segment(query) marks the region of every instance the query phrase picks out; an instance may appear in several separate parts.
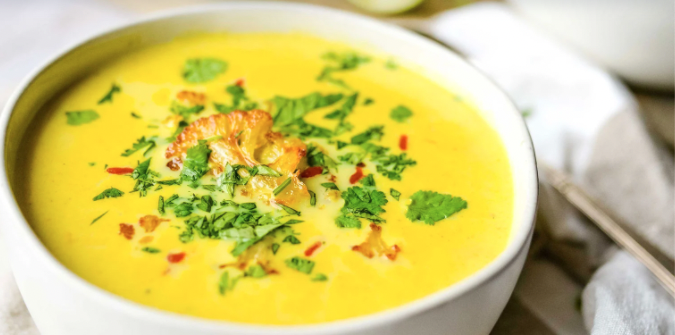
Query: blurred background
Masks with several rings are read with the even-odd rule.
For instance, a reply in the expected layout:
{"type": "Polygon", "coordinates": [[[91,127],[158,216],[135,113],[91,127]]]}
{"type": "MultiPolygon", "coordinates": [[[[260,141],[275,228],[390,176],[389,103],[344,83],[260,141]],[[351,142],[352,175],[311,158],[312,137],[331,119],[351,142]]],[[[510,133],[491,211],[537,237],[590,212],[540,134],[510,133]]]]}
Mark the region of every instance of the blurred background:
{"type": "MultiPolygon", "coordinates": [[[[522,111],[531,131],[538,157],[565,172],[623,221],[630,232],[671,261],[675,254],[675,224],[673,178],[675,51],[675,0],[515,0],[493,1],[457,0],[306,0],[296,1],[356,12],[411,29],[453,49],[483,71],[507,92],[522,111]]],[[[515,292],[492,333],[498,334],[675,334],[675,310],[672,302],[639,263],[613,245],[604,235],[556,194],[544,181],[541,186],[541,199],[537,229],[530,256],[515,292]]],[[[0,0],[0,85],[0,106],[4,104],[20,81],[33,69],[61,50],[98,32],[157,11],[190,5],[218,2],[202,0],[0,0]]],[[[6,261],[0,251],[0,333],[11,335],[37,334],[12,280],[6,261]]]]}

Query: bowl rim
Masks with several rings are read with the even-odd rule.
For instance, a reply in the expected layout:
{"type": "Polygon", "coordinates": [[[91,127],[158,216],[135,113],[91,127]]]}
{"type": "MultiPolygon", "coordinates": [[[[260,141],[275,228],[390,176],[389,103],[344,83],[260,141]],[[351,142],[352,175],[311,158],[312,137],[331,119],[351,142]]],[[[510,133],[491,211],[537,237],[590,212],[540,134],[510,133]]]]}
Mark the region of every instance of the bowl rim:
{"type": "Polygon", "coordinates": [[[526,247],[533,232],[538,195],[538,175],[533,143],[525,123],[514,103],[498,85],[481,71],[451,50],[434,41],[403,28],[364,15],[316,5],[285,2],[253,1],[233,1],[229,2],[186,6],[164,10],[94,31],[86,37],[68,45],[33,69],[20,83],[9,98],[0,115],[0,137],[3,141],[0,150],[0,204],[9,216],[6,225],[16,228],[23,243],[48,267],[47,271],[56,276],[70,288],[78,291],[97,303],[120,312],[128,317],[146,319],[152,322],[193,331],[227,331],[245,334],[331,334],[372,329],[417,315],[455,299],[485,284],[509,266],[526,247]],[[135,302],[114,294],[86,281],[61,264],[47,249],[34,232],[23,215],[10,187],[7,174],[6,147],[9,141],[7,129],[16,104],[33,81],[56,62],[78,48],[103,37],[134,26],[186,15],[233,9],[261,9],[309,11],[322,15],[334,16],[353,21],[417,43],[424,47],[445,53],[446,57],[453,57],[469,66],[477,75],[489,81],[496,93],[502,95],[518,118],[518,132],[528,142],[533,173],[529,178],[523,209],[522,222],[518,223],[518,231],[512,233],[505,249],[487,265],[465,278],[445,288],[420,298],[392,308],[373,313],[335,321],[300,325],[261,325],[203,318],[163,310],[135,302]]]}

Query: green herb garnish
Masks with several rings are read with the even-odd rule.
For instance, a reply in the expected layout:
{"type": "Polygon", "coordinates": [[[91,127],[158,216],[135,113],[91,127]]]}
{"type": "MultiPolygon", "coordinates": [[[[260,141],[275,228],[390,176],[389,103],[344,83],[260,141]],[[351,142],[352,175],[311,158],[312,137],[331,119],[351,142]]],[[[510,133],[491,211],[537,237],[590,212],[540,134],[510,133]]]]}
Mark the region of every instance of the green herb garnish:
{"type": "Polygon", "coordinates": [[[404,122],[413,115],[412,111],[406,107],[402,105],[398,105],[400,106],[394,107],[390,113],[390,118],[400,123],[404,122]]]}
{"type": "Polygon", "coordinates": [[[193,83],[202,83],[213,79],[220,74],[227,70],[227,62],[213,58],[195,58],[193,59],[188,59],[184,65],[182,73],[183,78],[188,82],[193,83]]]}
{"type": "Polygon", "coordinates": [[[92,225],[108,213],[110,211],[107,211],[105,212],[99,216],[94,219],[93,220],[90,225],[92,225]]]}
{"type": "Polygon", "coordinates": [[[305,259],[298,257],[294,257],[285,261],[286,265],[290,268],[306,274],[310,274],[315,264],[315,262],[307,259],[305,259]]]}
{"type": "Polygon", "coordinates": [[[141,249],[142,251],[153,254],[161,252],[161,250],[156,248],[150,247],[145,247],[141,249]]]}
{"type": "Polygon", "coordinates": [[[288,178],[285,180],[278,186],[273,190],[273,194],[276,196],[283,191],[283,189],[287,187],[291,182],[292,181],[291,178],[288,178]]]}
{"type": "Polygon", "coordinates": [[[113,83],[110,89],[106,95],[98,101],[98,103],[99,105],[104,103],[107,102],[112,102],[113,94],[121,92],[121,89],[117,84],[113,83]]]}
{"type": "Polygon", "coordinates": [[[287,242],[291,244],[299,244],[302,242],[293,235],[289,235],[285,237],[282,242],[287,242]]]}
{"type": "Polygon", "coordinates": [[[107,198],[113,198],[120,197],[125,193],[115,188],[111,187],[111,188],[105,190],[101,193],[95,197],[94,196],[93,201],[101,200],[107,198]]]}
{"type": "Polygon", "coordinates": [[[92,110],[83,110],[85,111],[80,111],[66,112],[67,122],[68,125],[72,125],[76,126],[92,122],[100,117],[99,116],[98,113],[92,110]]]}
{"type": "Polygon", "coordinates": [[[462,210],[467,208],[467,202],[459,197],[454,197],[448,194],[442,194],[430,191],[418,191],[410,197],[412,201],[405,216],[412,221],[420,220],[429,225],[433,225],[437,222],[446,218],[462,210]]]}
{"type": "Polygon", "coordinates": [[[321,186],[322,186],[329,190],[335,190],[340,191],[335,183],[330,182],[328,183],[322,183],[321,186]]]}
{"type": "Polygon", "coordinates": [[[328,278],[325,274],[319,273],[318,273],[310,280],[316,282],[327,281],[328,279],[328,278]]]}
{"type": "Polygon", "coordinates": [[[156,145],[156,137],[152,137],[147,139],[144,136],[140,138],[133,144],[131,149],[126,149],[122,154],[123,157],[127,157],[131,155],[141,149],[148,147],[144,152],[142,156],[146,156],[156,145]]]}
{"type": "Polygon", "coordinates": [[[392,188],[390,190],[390,194],[394,199],[398,201],[401,195],[402,194],[398,191],[392,188]]]}
{"type": "Polygon", "coordinates": [[[205,141],[200,140],[198,144],[192,147],[187,149],[186,157],[184,161],[180,176],[182,180],[195,181],[202,177],[209,170],[208,161],[211,151],[208,147],[205,141]]]}
{"type": "Polygon", "coordinates": [[[351,143],[357,145],[363,144],[371,140],[380,140],[383,135],[384,135],[383,130],[383,126],[372,126],[365,131],[352,137],[351,139],[351,143]]]}

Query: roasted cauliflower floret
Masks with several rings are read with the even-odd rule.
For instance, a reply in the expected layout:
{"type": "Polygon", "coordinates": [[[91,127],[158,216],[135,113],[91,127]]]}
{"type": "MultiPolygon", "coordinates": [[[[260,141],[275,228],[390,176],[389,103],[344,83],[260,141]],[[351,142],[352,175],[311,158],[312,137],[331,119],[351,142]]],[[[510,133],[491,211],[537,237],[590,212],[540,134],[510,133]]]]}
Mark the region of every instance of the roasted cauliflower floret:
{"type": "Polygon", "coordinates": [[[188,148],[198,145],[199,140],[209,140],[208,145],[212,151],[209,159],[212,173],[217,176],[224,172],[226,164],[251,167],[265,165],[279,172],[281,176],[277,177],[257,175],[251,178],[247,185],[243,186],[242,193],[273,203],[289,205],[306,198],[309,194],[305,185],[299,178],[299,173],[305,165],[306,146],[298,139],[285,138],[279,133],[272,131],[273,121],[269,113],[259,110],[253,110],[248,112],[240,111],[235,111],[228,114],[218,114],[198,119],[184,129],[174,142],[170,144],[165,153],[166,158],[171,160],[168,165],[173,169],[180,169],[188,148]],[[291,178],[291,183],[284,188],[282,192],[274,196],[272,191],[288,178],[291,178]]]}

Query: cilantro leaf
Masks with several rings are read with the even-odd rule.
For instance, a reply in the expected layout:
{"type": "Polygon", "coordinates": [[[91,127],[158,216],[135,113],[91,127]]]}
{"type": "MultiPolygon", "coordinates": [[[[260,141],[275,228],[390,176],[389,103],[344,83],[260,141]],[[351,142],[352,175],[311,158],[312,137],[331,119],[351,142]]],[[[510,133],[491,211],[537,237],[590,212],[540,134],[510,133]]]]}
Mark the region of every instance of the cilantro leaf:
{"type": "Polygon", "coordinates": [[[459,197],[454,197],[448,194],[442,194],[430,191],[418,191],[410,197],[412,201],[405,216],[412,221],[420,220],[425,222],[426,224],[433,225],[437,222],[446,218],[462,210],[467,208],[467,202],[459,197]]]}
{"type": "Polygon", "coordinates": [[[328,62],[328,63],[317,78],[317,81],[324,81],[329,82],[341,87],[349,89],[349,87],[342,79],[338,79],[333,76],[334,73],[344,71],[353,70],[370,61],[369,57],[360,55],[354,52],[347,52],[340,54],[334,52],[330,52],[323,55],[322,58],[328,62]]]}
{"type": "Polygon", "coordinates": [[[315,206],[316,204],[316,193],[310,190],[308,190],[308,191],[310,195],[310,206],[315,206]]]}
{"type": "Polygon", "coordinates": [[[342,216],[338,216],[335,220],[336,225],[341,228],[361,228],[361,224],[360,220],[353,216],[349,215],[340,215],[342,216]]]}
{"type": "Polygon", "coordinates": [[[287,242],[291,244],[299,244],[302,242],[293,235],[289,235],[285,237],[282,242],[287,242]]]}
{"type": "Polygon", "coordinates": [[[276,196],[280,193],[291,183],[292,179],[290,177],[286,179],[283,182],[273,190],[273,194],[276,196]]]}
{"type": "Polygon", "coordinates": [[[337,163],[329,156],[323,153],[320,148],[315,145],[310,143],[307,148],[307,152],[306,156],[307,158],[307,162],[309,166],[321,166],[325,171],[329,171],[329,169],[337,167],[337,163]]]}
{"type": "Polygon", "coordinates": [[[158,211],[161,215],[165,214],[165,204],[164,197],[160,195],[158,201],[158,211]]]}
{"type": "Polygon", "coordinates": [[[161,252],[161,250],[156,248],[150,247],[145,247],[141,249],[142,251],[153,254],[161,252]]]}
{"type": "Polygon", "coordinates": [[[255,102],[251,102],[249,98],[245,95],[245,89],[241,86],[234,84],[226,87],[226,91],[232,96],[232,104],[228,105],[216,103],[214,103],[214,108],[219,112],[224,114],[228,114],[235,110],[249,111],[254,109],[258,107],[258,104],[255,102]]]}
{"type": "Polygon", "coordinates": [[[98,101],[98,103],[99,105],[104,103],[106,102],[110,102],[112,103],[113,94],[121,92],[121,89],[117,84],[113,83],[110,89],[106,95],[98,101]]]}
{"type": "Polygon", "coordinates": [[[327,281],[328,279],[328,278],[325,274],[319,273],[318,273],[310,280],[316,282],[323,281],[327,281]]]}
{"type": "Polygon", "coordinates": [[[298,257],[294,257],[290,259],[286,259],[285,264],[290,268],[306,274],[310,274],[311,273],[314,266],[315,266],[315,262],[307,259],[305,259],[298,257]]]}
{"type": "Polygon", "coordinates": [[[277,243],[273,243],[271,246],[272,251],[275,256],[277,252],[280,246],[281,245],[277,243]]]}
{"type": "Polygon", "coordinates": [[[94,196],[93,201],[101,200],[107,198],[113,198],[120,197],[125,193],[115,188],[111,187],[111,188],[105,190],[101,193],[95,197],[94,196]]]}
{"type": "Polygon", "coordinates": [[[208,147],[205,141],[199,141],[198,145],[188,148],[187,152],[180,175],[182,180],[193,181],[197,180],[207,173],[209,168],[208,161],[211,151],[208,147]]]}
{"type": "Polygon", "coordinates": [[[394,199],[398,201],[401,195],[402,194],[398,191],[392,188],[390,190],[390,194],[394,199]]]}
{"type": "Polygon", "coordinates": [[[188,82],[193,83],[201,83],[212,80],[218,75],[226,71],[228,64],[224,61],[213,58],[196,58],[192,59],[189,59],[185,62],[182,73],[183,78],[188,82]]]}
{"type": "Polygon", "coordinates": [[[76,126],[92,122],[99,118],[99,114],[92,110],[85,110],[83,111],[78,111],[66,112],[67,122],[68,125],[72,125],[76,126]]]}
{"type": "Polygon", "coordinates": [[[176,101],[172,101],[170,108],[171,113],[182,116],[186,120],[188,120],[192,114],[198,114],[205,109],[203,105],[185,106],[176,101]]]}
{"type": "Polygon", "coordinates": [[[268,274],[260,264],[250,266],[244,273],[244,277],[260,278],[264,277],[268,274]]]}
{"type": "Polygon", "coordinates": [[[352,137],[350,143],[358,145],[363,144],[371,140],[380,140],[383,135],[384,135],[383,130],[384,126],[372,126],[365,131],[352,137]]]}
{"type": "Polygon", "coordinates": [[[339,191],[339,189],[335,183],[330,182],[328,183],[323,183],[320,185],[324,187],[328,190],[335,190],[339,191]]]}
{"type": "Polygon", "coordinates": [[[263,165],[259,165],[252,168],[252,175],[258,175],[265,176],[278,177],[282,176],[282,174],[275,170],[267,166],[263,165]]]}
{"type": "Polygon", "coordinates": [[[365,189],[357,186],[348,188],[347,191],[342,192],[342,198],[346,201],[341,211],[344,216],[336,218],[336,224],[341,227],[356,227],[355,222],[356,218],[363,218],[372,222],[381,223],[386,221],[377,215],[386,212],[381,206],[386,205],[388,201],[384,193],[374,189],[365,189]]]}
{"type": "Polygon", "coordinates": [[[335,119],[339,120],[339,123],[334,131],[335,135],[339,135],[345,132],[350,131],[353,127],[351,124],[345,121],[346,117],[351,114],[356,103],[358,93],[354,93],[354,94],[346,98],[343,104],[340,108],[324,116],[324,118],[329,119],[335,119]]]}
{"type": "Polygon", "coordinates": [[[410,117],[413,115],[412,111],[406,107],[402,105],[400,105],[396,107],[390,112],[390,118],[400,123],[404,122],[410,117]]]}
{"type": "Polygon", "coordinates": [[[274,106],[274,122],[275,126],[280,127],[292,124],[298,120],[302,119],[308,113],[319,108],[329,106],[342,99],[342,94],[333,94],[323,95],[317,92],[314,92],[300,98],[293,99],[280,96],[277,96],[272,99],[274,106]]]}
{"type": "Polygon", "coordinates": [[[229,290],[229,291],[233,290],[236,284],[241,277],[242,276],[238,276],[231,279],[229,278],[229,274],[226,270],[221,276],[219,282],[218,287],[219,285],[219,292],[222,296],[223,295],[229,290]]]}
{"type": "Polygon", "coordinates": [[[143,137],[139,138],[136,143],[133,144],[131,149],[126,149],[122,155],[123,157],[127,157],[131,155],[141,149],[148,147],[145,151],[143,155],[146,156],[148,152],[156,146],[155,137],[153,137],[146,139],[144,135],[143,137]]]}
{"type": "Polygon", "coordinates": [[[147,195],[147,190],[156,185],[157,183],[154,178],[159,176],[159,174],[149,169],[151,158],[141,163],[135,168],[131,175],[132,179],[136,180],[133,190],[131,192],[139,191],[139,195],[142,197],[147,195]]]}
{"type": "Polygon", "coordinates": [[[377,172],[383,175],[392,180],[401,180],[401,174],[407,167],[414,166],[418,163],[415,160],[407,158],[407,153],[403,153],[399,155],[391,155],[384,157],[376,159],[376,168],[377,172]]]}
{"type": "Polygon", "coordinates": [[[369,187],[375,187],[375,183],[373,174],[369,174],[369,175],[361,179],[360,182],[363,185],[369,187]]]}

